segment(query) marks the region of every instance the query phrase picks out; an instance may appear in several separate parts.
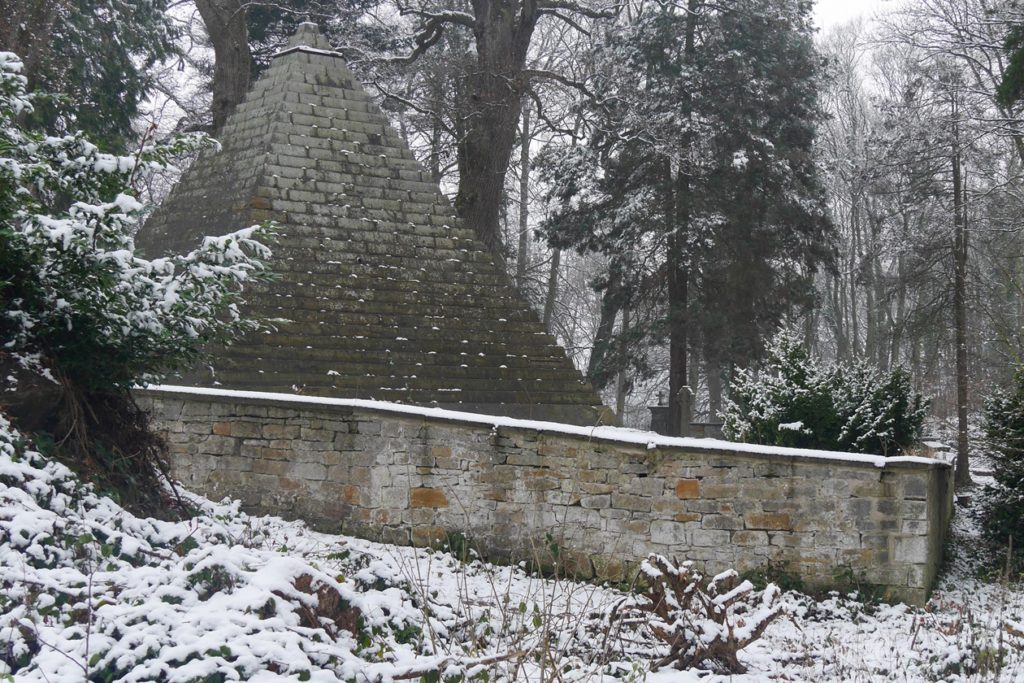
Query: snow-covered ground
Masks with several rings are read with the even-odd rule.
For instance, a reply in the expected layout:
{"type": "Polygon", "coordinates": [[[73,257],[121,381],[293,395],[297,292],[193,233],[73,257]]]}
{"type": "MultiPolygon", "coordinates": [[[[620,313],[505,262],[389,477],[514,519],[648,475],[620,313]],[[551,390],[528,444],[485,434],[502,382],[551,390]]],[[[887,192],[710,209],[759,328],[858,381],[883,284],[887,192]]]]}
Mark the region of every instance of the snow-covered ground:
{"type": "Polygon", "coordinates": [[[731,676],[698,671],[648,670],[663,646],[642,626],[608,632],[607,609],[626,595],[613,587],[534,577],[520,568],[496,566],[439,552],[392,546],[312,532],[299,523],[241,514],[233,504],[194,499],[204,514],[180,524],[136,517],[82,485],[64,467],[24,449],[0,417],[0,681],[9,673],[18,681],[165,681],[277,680],[348,681],[437,680],[441,680],[545,681],[1024,681],[1024,589],[977,580],[972,526],[966,515],[957,523],[956,556],[926,609],[872,604],[837,594],[818,600],[790,590],[781,597],[786,613],[739,656],[749,672],[731,676]]]}

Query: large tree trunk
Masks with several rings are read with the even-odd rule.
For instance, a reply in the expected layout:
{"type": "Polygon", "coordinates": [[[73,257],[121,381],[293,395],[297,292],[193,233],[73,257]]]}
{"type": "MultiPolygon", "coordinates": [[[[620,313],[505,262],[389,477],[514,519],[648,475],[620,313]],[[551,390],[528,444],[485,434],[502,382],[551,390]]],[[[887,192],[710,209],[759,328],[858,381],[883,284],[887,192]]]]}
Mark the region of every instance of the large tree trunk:
{"type": "Polygon", "coordinates": [[[520,155],[520,164],[521,168],[519,190],[519,223],[518,248],[516,270],[516,284],[522,290],[525,285],[525,279],[528,262],[529,236],[528,225],[529,209],[528,211],[530,174],[530,144],[532,140],[530,126],[530,110],[528,106],[523,108],[522,115],[522,125],[520,155]]]}
{"type": "Polygon", "coordinates": [[[902,340],[906,323],[907,291],[905,258],[902,252],[897,258],[896,306],[892,328],[889,357],[890,361],[890,369],[900,364],[902,356],[902,340]]]}
{"type": "Polygon", "coordinates": [[[63,3],[58,0],[23,0],[15,2],[5,3],[4,11],[0,12],[0,50],[13,52],[21,58],[23,65],[22,75],[27,78],[29,91],[35,88],[37,74],[47,60],[52,59],[51,32],[60,16],[59,10],[63,3]]]}
{"type": "Polygon", "coordinates": [[[856,196],[851,198],[851,245],[848,270],[850,280],[848,293],[849,297],[849,323],[847,328],[849,337],[848,341],[851,358],[856,359],[861,358],[858,301],[858,293],[859,289],[856,282],[856,276],[859,270],[861,253],[859,200],[856,196]]]}
{"type": "Polygon", "coordinates": [[[687,371],[688,329],[687,311],[688,297],[688,269],[685,264],[685,255],[680,237],[676,235],[670,235],[667,260],[670,333],[669,342],[670,367],[669,372],[669,430],[671,435],[688,436],[690,421],[689,407],[689,387],[687,371]]]}
{"type": "Polygon", "coordinates": [[[959,489],[973,484],[969,469],[968,411],[967,321],[966,298],[967,250],[967,232],[963,190],[961,157],[957,129],[954,130],[954,139],[956,147],[952,161],[952,176],[954,203],[954,288],[953,296],[955,337],[957,412],[957,449],[955,485],[959,489]]]}
{"type": "Polygon", "coordinates": [[[438,79],[433,79],[431,83],[431,108],[434,114],[431,120],[431,131],[430,150],[428,160],[428,168],[431,175],[432,182],[439,185],[442,179],[441,164],[443,125],[440,119],[443,99],[442,87],[438,79]]]}
{"type": "MultiPolygon", "coordinates": [[[[619,369],[617,375],[615,408],[617,426],[624,426],[624,413],[626,397],[630,389],[630,383],[628,375],[628,365],[625,365],[619,369]]],[[[620,349],[623,356],[625,355],[626,337],[631,325],[630,311],[628,307],[623,307],[622,312],[620,336],[620,349]]]]}
{"type": "MultiPolygon", "coordinates": [[[[681,143],[682,153],[678,161],[680,168],[673,170],[670,163],[666,162],[666,184],[670,200],[666,208],[666,218],[674,222],[674,228],[668,236],[666,261],[668,298],[669,331],[669,434],[688,437],[690,425],[690,390],[688,378],[688,280],[689,274],[685,249],[685,236],[689,229],[691,214],[691,198],[690,169],[683,167],[686,161],[690,135],[686,132],[681,143]]],[[[695,52],[695,33],[699,0],[688,0],[688,18],[684,40],[684,51],[687,63],[692,63],[695,52]]],[[[681,108],[689,118],[691,101],[684,101],[681,108]]]]}
{"type": "Polygon", "coordinates": [[[610,351],[615,322],[619,309],[619,290],[621,282],[620,272],[617,267],[613,264],[610,271],[608,284],[603,294],[600,317],[594,338],[586,375],[595,388],[599,390],[605,386],[610,377],[603,369],[604,363],[610,351]]]}
{"type": "Polygon", "coordinates": [[[213,121],[213,130],[215,134],[221,130],[228,116],[242,100],[249,89],[252,61],[248,40],[245,4],[240,0],[196,0],[196,6],[206,26],[215,54],[212,109],[213,121]]]}
{"type": "Polygon", "coordinates": [[[719,414],[722,408],[723,389],[722,380],[722,371],[721,362],[715,357],[705,354],[705,369],[708,392],[709,407],[708,412],[708,422],[714,423],[720,420],[719,414]]]}
{"type": "Polygon", "coordinates": [[[463,220],[495,255],[503,259],[499,218],[505,177],[510,161],[525,88],[524,71],[529,45],[537,21],[536,6],[531,2],[516,3],[505,0],[472,0],[475,22],[474,31],[477,53],[476,71],[470,75],[472,108],[466,114],[465,134],[458,144],[459,189],[455,202],[456,209],[463,220]]]}
{"type": "Polygon", "coordinates": [[[552,333],[553,327],[553,316],[558,290],[558,278],[561,254],[560,250],[556,248],[553,250],[549,273],[547,291],[543,313],[543,325],[548,334],[552,333]]]}
{"type": "Polygon", "coordinates": [[[845,322],[844,302],[845,298],[841,290],[841,273],[833,277],[829,276],[826,284],[831,302],[833,327],[836,343],[836,353],[837,359],[844,360],[849,358],[849,353],[845,322]]]}

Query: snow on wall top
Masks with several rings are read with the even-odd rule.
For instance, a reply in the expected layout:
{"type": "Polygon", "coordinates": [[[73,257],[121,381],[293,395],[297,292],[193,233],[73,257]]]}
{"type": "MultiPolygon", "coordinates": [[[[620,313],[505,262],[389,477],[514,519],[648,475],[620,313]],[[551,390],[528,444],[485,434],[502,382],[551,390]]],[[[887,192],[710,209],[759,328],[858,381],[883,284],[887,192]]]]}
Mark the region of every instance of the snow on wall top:
{"type": "Polygon", "coordinates": [[[731,442],[720,440],[665,436],[650,432],[618,427],[602,426],[589,427],[553,422],[531,420],[401,404],[372,400],[317,397],[278,393],[167,385],[148,385],[142,391],[181,397],[198,397],[255,402],[285,403],[300,406],[357,408],[367,410],[488,426],[492,428],[510,428],[582,437],[589,439],[644,446],[650,449],[665,447],[715,453],[818,460],[878,467],[906,466],[951,467],[950,463],[937,459],[914,456],[885,457],[878,455],[854,454],[832,451],[790,448],[731,442]]]}

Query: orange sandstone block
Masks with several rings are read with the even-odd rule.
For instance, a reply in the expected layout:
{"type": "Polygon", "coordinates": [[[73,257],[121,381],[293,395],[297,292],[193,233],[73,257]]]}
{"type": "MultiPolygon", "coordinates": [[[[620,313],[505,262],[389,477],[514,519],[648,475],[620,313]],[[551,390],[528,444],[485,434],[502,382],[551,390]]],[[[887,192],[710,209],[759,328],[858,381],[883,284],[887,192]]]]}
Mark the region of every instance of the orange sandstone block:
{"type": "Polygon", "coordinates": [[[345,503],[354,505],[359,503],[360,491],[359,487],[352,485],[345,485],[342,489],[342,498],[345,503]]]}
{"type": "Polygon", "coordinates": [[[414,508],[443,508],[448,507],[448,501],[442,489],[428,488],[421,487],[412,489],[410,493],[410,505],[414,508]]]}
{"type": "Polygon", "coordinates": [[[676,484],[675,488],[677,497],[681,499],[690,499],[699,498],[700,494],[700,483],[698,479],[679,479],[676,484]]]}

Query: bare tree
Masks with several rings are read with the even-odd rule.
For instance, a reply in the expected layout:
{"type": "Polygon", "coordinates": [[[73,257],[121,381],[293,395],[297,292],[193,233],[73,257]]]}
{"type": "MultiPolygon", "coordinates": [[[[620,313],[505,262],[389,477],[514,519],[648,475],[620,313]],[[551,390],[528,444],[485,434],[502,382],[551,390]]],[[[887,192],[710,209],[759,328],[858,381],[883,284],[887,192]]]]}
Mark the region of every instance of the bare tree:
{"type": "Polygon", "coordinates": [[[411,62],[438,43],[448,30],[468,30],[473,36],[476,59],[465,74],[468,96],[463,103],[458,150],[459,187],[455,202],[459,214],[493,252],[502,256],[500,214],[506,176],[510,163],[524,98],[536,99],[535,84],[548,79],[570,84],[571,79],[559,73],[528,67],[530,47],[539,22],[549,16],[583,32],[586,20],[613,18],[618,7],[592,8],[566,0],[518,0],[511,2],[492,0],[472,0],[468,8],[435,8],[428,5],[399,4],[400,13],[417,19],[415,47],[403,60],[411,62]]]}

